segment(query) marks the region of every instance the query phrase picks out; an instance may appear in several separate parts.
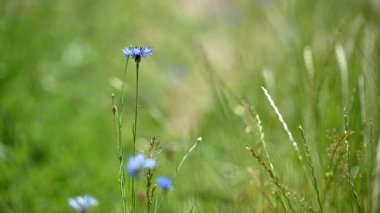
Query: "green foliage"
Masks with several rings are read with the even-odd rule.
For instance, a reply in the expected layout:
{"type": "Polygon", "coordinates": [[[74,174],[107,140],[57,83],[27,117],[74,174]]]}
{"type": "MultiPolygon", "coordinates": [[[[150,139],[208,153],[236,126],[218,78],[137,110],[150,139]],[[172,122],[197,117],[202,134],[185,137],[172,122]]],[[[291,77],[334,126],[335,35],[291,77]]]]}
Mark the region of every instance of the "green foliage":
{"type": "MultiPolygon", "coordinates": [[[[318,193],[323,212],[375,212],[380,206],[376,192],[380,178],[379,158],[376,162],[380,131],[380,90],[379,86],[380,26],[380,7],[371,1],[312,1],[176,1],[22,1],[0,0],[0,212],[70,212],[67,199],[76,195],[91,194],[100,202],[91,212],[123,212],[118,180],[118,163],[112,107],[111,93],[120,94],[125,59],[121,52],[122,48],[132,45],[154,46],[154,54],[140,63],[139,86],[139,116],[136,149],[143,150],[150,139],[155,135],[162,147],[157,170],[153,175],[162,176],[176,173],[174,186],[159,209],[163,212],[288,212],[320,211],[318,193]],[[281,122],[262,91],[262,86],[267,89],[297,143],[303,157],[300,161],[281,122]],[[187,157],[188,151],[200,135],[205,141],[187,157]],[[341,46],[347,63],[347,79],[339,53],[341,46]],[[175,172],[183,156],[187,158],[180,171],[175,172]],[[300,124],[304,129],[303,134],[297,129],[300,124]],[[257,126],[257,114],[261,121],[257,126]]],[[[135,75],[131,65],[127,75],[122,142],[125,160],[134,153],[132,127],[135,103],[135,75]]],[[[136,206],[146,206],[145,190],[140,196],[137,190],[136,206]]],[[[144,185],[138,182],[136,188],[143,189],[144,185]]]]}

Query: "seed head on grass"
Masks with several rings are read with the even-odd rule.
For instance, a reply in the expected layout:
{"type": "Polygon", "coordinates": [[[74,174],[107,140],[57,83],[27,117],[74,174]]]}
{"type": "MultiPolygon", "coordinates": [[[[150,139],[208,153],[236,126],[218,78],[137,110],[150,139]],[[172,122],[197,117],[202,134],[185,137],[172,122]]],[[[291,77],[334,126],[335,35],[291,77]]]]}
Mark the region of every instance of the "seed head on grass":
{"type": "Polygon", "coordinates": [[[299,124],[299,128],[301,132],[302,138],[303,139],[302,142],[304,146],[305,151],[306,151],[305,155],[306,155],[307,164],[311,170],[311,174],[313,182],[313,185],[316,192],[317,198],[318,203],[320,212],[322,213],[323,211],[322,203],[320,193],[317,182],[317,178],[315,172],[315,168],[312,161],[310,148],[306,140],[306,137],[305,132],[302,126],[300,125],[299,124]]]}
{"type": "Polygon", "coordinates": [[[303,159],[297,143],[289,129],[288,126],[285,121],[277,107],[274,102],[272,98],[268,92],[264,87],[261,87],[270,104],[276,113],[278,117],[278,121],[279,119],[281,123],[284,128],[285,131],[288,135],[289,139],[293,146],[293,147],[297,154],[298,158],[302,163],[303,159]]]}
{"type": "Polygon", "coordinates": [[[150,157],[150,159],[145,160],[145,166],[147,169],[144,174],[146,183],[146,187],[147,207],[147,212],[151,212],[150,210],[153,202],[153,198],[156,187],[154,184],[152,187],[152,179],[154,174],[154,170],[156,165],[156,160],[154,159],[160,153],[161,149],[160,142],[155,138],[157,137],[153,137],[147,146],[147,150],[146,155],[150,157]]]}
{"type": "MultiPolygon", "coordinates": [[[[245,147],[252,155],[261,165],[268,173],[271,178],[271,182],[279,189],[283,197],[286,201],[288,206],[293,213],[295,213],[295,210],[294,210],[290,201],[289,198],[287,191],[284,189],[283,184],[281,184],[278,178],[273,172],[266,164],[260,156],[256,153],[254,149],[248,146],[245,147]]],[[[288,212],[286,206],[286,204],[284,204],[284,208],[285,212],[288,212]]]]}
{"type": "Polygon", "coordinates": [[[85,196],[76,196],[78,197],[68,199],[68,204],[78,212],[81,213],[86,213],[90,207],[96,206],[98,203],[98,201],[94,198],[93,197],[88,195],[83,195],[85,196]]]}

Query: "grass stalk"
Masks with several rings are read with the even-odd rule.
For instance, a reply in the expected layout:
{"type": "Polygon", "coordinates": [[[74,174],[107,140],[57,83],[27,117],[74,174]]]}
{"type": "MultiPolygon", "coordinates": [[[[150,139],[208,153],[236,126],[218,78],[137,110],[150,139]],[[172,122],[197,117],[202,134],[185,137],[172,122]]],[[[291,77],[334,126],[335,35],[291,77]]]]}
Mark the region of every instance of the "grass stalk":
{"type": "Polygon", "coordinates": [[[196,147],[196,146],[202,142],[202,137],[199,137],[194,144],[188,151],[184,156],[176,169],[176,170],[173,177],[175,178],[175,176],[176,176],[178,172],[181,168],[186,160],[190,154],[196,147]]]}
{"type": "Polygon", "coordinates": [[[298,201],[299,205],[305,209],[306,209],[310,212],[316,212],[312,207],[306,200],[304,197],[300,196],[295,192],[289,189],[286,185],[279,183],[280,185],[286,193],[288,197],[293,199],[294,200],[298,201]]]}
{"type": "Polygon", "coordinates": [[[127,200],[125,186],[125,172],[123,168],[124,168],[124,157],[122,145],[122,131],[123,111],[124,105],[125,87],[126,81],[127,71],[129,60],[127,57],[126,61],[124,71],[123,83],[120,98],[120,103],[119,107],[116,106],[115,101],[115,96],[116,95],[112,94],[112,110],[114,118],[114,126],[115,132],[116,144],[118,163],[118,179],[122,200],[122,204],[123,212],[126,213],[128,208],[127,205],[127,200]]]}
{"type": "Polygon", "coordinates": [[[268,161],[270,168],[273,172],[274,174],[274,168],[268,152],[267,149],[265,139],[265,135],[263,129],[262,123],[260,117],[249,104],[247,100],[243,100],[242,104],[251,117],[251,118],[257,122],[255,122],[259,135],[260,141],[263,147],[264,152],[268,161]]]}
{"type": "Polygon", "coordinates": [[[255,119],[256,119],[258,130],[259,128],[260,140],[261,142],[267,159],[269,163],[270,168],[274,174],[274,168],[271,160],[269,156],[269,154],[266,147],[266,143],[264,138],[264,134],[261,120],[258,114],[256,114],[255,119]]]}
{"type": "Polygon", "coordinates": [[[287,125],[278,109],[270,95],[267,90],[263,87],[261,87],[261,88],[266,96],[270,104],[274,110],[277,115],[279,119],[279,120],[283,126],[284,129],[288,135],[289,138],[297,155],[299,160],[302,162],[303,160],[303,158],[299,150],[297,143],[294,138],[287,125]]]}
{"type": "MultiPolygon", "coordinates": [[[[346,160],[344,168],[344,173],[347,181],[349,185],[350,189],[354,196],[355,202],[359,213],[360,211],[361,213],[361,208],[359,202],[358,196],[350,173],[349,162],[350,155],[349,150],[349,145],[347,137],[344,141],[345,147],[345,156],[346,160]]],[[[344,109],[344,116],[345,132],[348,131],[348,117],[346,109],[344,109]]]]}
{"type": "Polygon", "coordinates": [[[149,213],[152,205],[154,192],[156,187],[154,186],[152,187],[153,170],[149,169],[148,170],[145,174],[146,183],[146,187],[147,205],[147,213],[149,213]]]}
{"type": "MultiPolygon", "coordinates": [[[[153,184],[153,181],[152,181],[154,174],[155,169],[150,169],[145,170],[145,174],[146,186],[147,208],[147,213],[150,213],[153,201],[154,194],[157,185],[153,184]]],[[[147,149],[146,155],[150,158],[157,159],[156,156],[157,155],[161,152],[161,149],[160,142],[157,141],[156,137],[153,137],[149,143],[147,149]]]]}
{"type": "Polygon", "coordinates": [[[343,99],[343,106],[346,107],[348,106],[349,96],[348,74],[347,61],[345,52],[342,46],[343,45],[337,44],[335,48],[336,55],[338,63],[340,70],[341,83],[341,87],[343,99]]]}
{"type": "Polygon", "coordinates": [[[372,199],[371,213],[375,213],[379,212],[380,206],[380,201],[379,203],[380,195],[380,136],[379,138],[377,148],[376,160],[375,165],[376,165],[374,169],[373,176],[372,185],[372,190],[371,201],[372,199]]]}
{"type": "MultiPolygon", "coordinates": [[[[343,149],[342,145],[346,139],[354,133],[353,131],[346,131],[341,135],[339,136],[334,139],[334,143],[330,151],[329,152],[329,158],[328,171],[325,176],[326,179],[324,191],[322,194],[326,197],[325,198],[321,200],[327,200],[326,195],[332,190],[333,190],[335,194],[335,188],[333,180],[335,177],[336,179],[338,175],[337,171],[340,165],[344,164],[344,162],[342,162],[344,157],[341,150],[343,149]]],[[[330,205],[334,202],[335,196],[332,196],[332,202],[330,199],[330,205]]]]}
{"type": "Polygon", "coordinates": [[[163,195],[161,195],[161,198],[159,202],[158,201],[158,196],[156,196],[155,204],[154,213],[157,213],[165,198],[166,194],[167,193],[163,193],[163,195]]]}
{"type": "Polygon", "coordinates": [[[360,105],[360,109],[362,124],[365,124],[367,120],[366,117],[366,111],[365,94],[365,86],[364,79],[363,75],[360,75],[358,80],[358,84],[360,105]]]}
{"type": "Polygon", "coordinates": [[[126,86],[127,74],[127,70],[129,62],[129,56],[126,60],[124,71],[123,78],[122,90],[121,91],[119,113],[119,127],[121,130],[122,126],[123,116],[124,100],[126,86]]]}
{"type": "Polygon", "coordinates": [[[312,51],[310,47],[305,47],[304,50],[304,61],[306,69],[309,79],[313,79],[315,74],[314,65],[313,60],[312,51]]]}
{"type": "MultiPolygon", "coordinates": [[[[271,178],[274,185],[278,188],[286,202],[288,206],[293,213],[295,213],[295,212],[294,208],[293,208],[289,198],[287,195],[287,193],[282,185],[280,184],[279,179],[273,172],[266,164],[261,158],[251,147],[247,146],[245,147],[260,164],[267,172],[271,178]]],[[[288,212],[286,205],[283,205],[285,212],[288,212]]]]}
{"type": "MultiPolygon", "coordinates": [[[[196,141],[192,147],[190,148],[184,156],[179,164],[176,168],[173,175],[173,181],[174,181],[179,171],[190,154],[202,141],[202,137],[198,137],[196,141]]],[[[166,196],[166,192],[165,191],[161,197],[161,199],[158,203],[157,197],[159,196],[156,196],[155,205],[153,212],[156,213],[160,207],[163,201],[164,201],[164,197],[166,196]]]]}
{"type": "Polygon", "coordinates": [[[299,128],[301,132],[303,140],[302,140],[304,147],[306,151],[306,161],[311,171],[311,175],[313,180],[313,186],[317,196],[317,199],[320,211],[322,213],[323,211],[322,203],[320,193],[317,182],[317,178],[315,174],[315,169],[312,162],[311,154],[309,145],[307,143],[305,134],[304,130],[300,124],[299,128]]]}

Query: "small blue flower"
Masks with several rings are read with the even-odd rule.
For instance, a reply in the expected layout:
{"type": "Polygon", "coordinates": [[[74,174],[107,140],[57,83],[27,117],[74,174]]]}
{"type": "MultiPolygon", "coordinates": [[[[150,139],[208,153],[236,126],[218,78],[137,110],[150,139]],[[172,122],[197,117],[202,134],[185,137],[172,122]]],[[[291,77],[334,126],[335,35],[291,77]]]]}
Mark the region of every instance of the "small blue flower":
{"type": "Polygon", "coordinates": [[[128,173],[132,176],[136,176],[139,175],[144,168],[149,169],[155,169],[156,165],[156,160],[152,158],[150,158],[146,159],[144,155],[140,153],[133,157],[130,157],[127,165],[127,169],[128,173]]]}
{"type": "Polygon", "coordinates": [[[156,165],[156,160],[151,158],[147,159],[146,159],[144,163],[144,168],[151,169],[155,169],[156,165]]]}
{"type": "Polygon", "coordinates": [[[171,179],[167,177],[158,177],[156,181],[157,185],[159,185],[162,189],[167,190],[169,190],[172,186],[172,181],[173,183],[172,179],[171,179]]]}
{"type": "Polygon", "coordinates": [[[153,52],[153,48],[150,46],[149,46],[144,49],[141,47],[131,47],[125,48],[123,49],[123,53],[125,57],[129,57],[131,56],[134,60],[135,58],[136,63],[138,63],[140,62],[142,57],[145,57],[149,55],[153,52]]]}
{"type": "Polygon", "coordinates": [[[68,204],[78,212],[81,213],[85,213],[90,207],[95,206],[98,204],[98,201],[94,198],[93,197],[88,195],[83,195],[85,196],[76,196],[78,197],[68,199],[68,204]]]}
{"type": "Polygon", "coordinates": [[[128,173],[132,176],[137,176],[143,168],[145,162],[145,158],[143,154],[139,153],[134,157],[130,157],[130,158],[127,165],[127,169],[128,173]]]}

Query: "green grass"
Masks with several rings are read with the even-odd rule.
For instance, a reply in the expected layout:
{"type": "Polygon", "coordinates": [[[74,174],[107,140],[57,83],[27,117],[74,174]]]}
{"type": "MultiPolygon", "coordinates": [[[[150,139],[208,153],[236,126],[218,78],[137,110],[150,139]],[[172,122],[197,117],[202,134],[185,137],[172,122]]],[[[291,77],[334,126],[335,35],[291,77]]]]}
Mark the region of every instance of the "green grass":
{"type": "MultiPolygon", "coordinates": [[[[176,176],[174,187],[160,207],[160,212],[214,212],[293,212],[306,212],[308,207],[319,213],[318,191],[323,212],[377,212],[380,208],[379,182],[380,90],[379,86],[380,20],[379,8],[366,1],[273,1],[265,6],[259,1],[73,1],[52,2],[0,0],[0,212],[71,212],[66,200],[77,195],[90,194],[99,200],[99,205],[89,212],[123,212],[118,179],[118,163],[113,119],[111,94],[115,93],[118,101],[125,60],[121,52],[122,48],[132,45],[153,46],[155,51],[140,64],[139,87],[139,114],[136,149],[141,151],[153,136],[157,137],[163,149],[154,175],[171,176],[198,137],[202,135],[203,141],[189,155],[176,176]],[[265,86],[298,145],[302,160],[297,155],[287,133],[261,88],[265,86]],[[342,56],[347,60],[347,88],[342,77],[342,56]],[[267,171],[274,171],[275,178],[271,177],[267,171]],[[304,137],[299,129],[300,124],[304,130],[304,137]],[[260,118],[261,123],[259,128],[256,115],[260,118]]],[[[126,159],[133,154],[132,124],[134,119],[135,79],[134,64],[130,63],[126,85],[122,146],[126,159]]],[[[144,210],[146,201],[137,199],[138,211],[144,210]]],[[[136,183],[137,191],[144,190],[143,181],[136,183]]]]}

